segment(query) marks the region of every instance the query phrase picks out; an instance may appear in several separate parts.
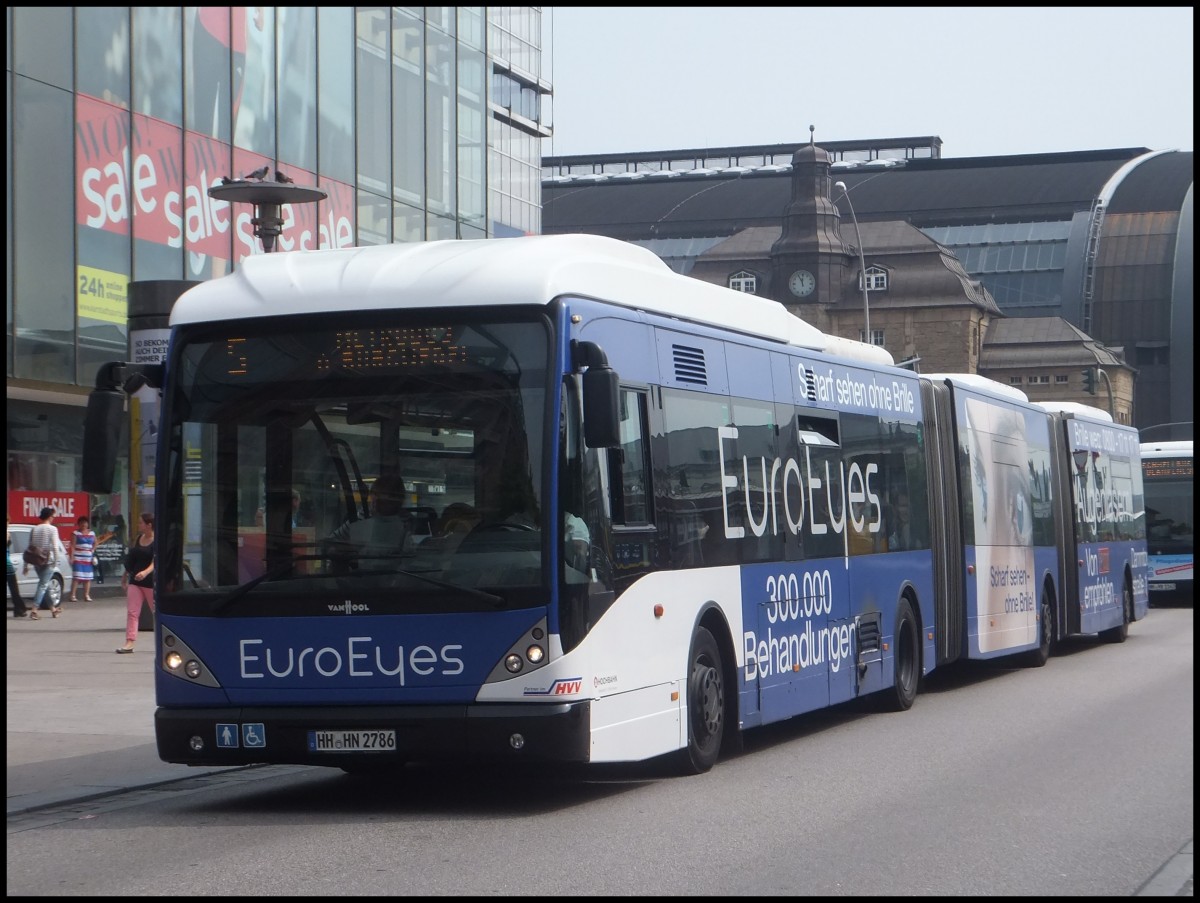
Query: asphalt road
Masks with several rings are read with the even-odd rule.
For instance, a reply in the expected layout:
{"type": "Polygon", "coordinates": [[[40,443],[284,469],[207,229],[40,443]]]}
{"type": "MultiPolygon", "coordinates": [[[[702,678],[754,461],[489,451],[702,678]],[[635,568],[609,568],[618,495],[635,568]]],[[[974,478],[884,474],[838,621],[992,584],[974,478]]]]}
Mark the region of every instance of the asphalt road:
{"type": "MultiPolygon", "coordinates": [[[[142,633],[134,655],[116,655],[113,650],[123,642],[124,602],[117,588],[104,588],[92,604],[65,602],[63,616],[52,620],[46,612],[38,622],[8,618],[7,648],[8,694],[7,717],[7,801],[11,834],[15,820],[66,805],[184,781],[202,775],[239,769],[192,768],[160,762],[154,745],[153,722],[154,703],[150,633],[142,633]]],[[[1138,891],[1138,895],[1192,896],[1192,845],[1190,841],[1138,891]]]]}

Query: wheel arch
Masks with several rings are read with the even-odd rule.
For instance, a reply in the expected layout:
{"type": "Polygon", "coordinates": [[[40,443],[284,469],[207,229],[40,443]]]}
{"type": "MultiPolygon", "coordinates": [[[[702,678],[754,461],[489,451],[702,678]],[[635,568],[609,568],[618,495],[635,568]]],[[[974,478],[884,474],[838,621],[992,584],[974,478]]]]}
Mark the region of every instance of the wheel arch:
{"type": "Polygon", "coordinates": [[[922,677],[926,674],[925,662],[931,660],[936,661],[936,649],[934,645],[935,640],[928,639],[930,631],[936,633],[936,628],[925,624],[922,608],[916,586],[910,581],[906,580],[898,593],[892,614],[891,631],[893,649],[897,640],[896,627],[901,604],[907,601],[914,615],[919,633],[917,647],[919,659],[917,663],[918,673],[922,677]],[[933,655],[931,659],[926,648],[926,642],[930,645],[933,655]]]}
{"type": "Polygon", "coordinates": [[[1145,611],[1139,618],[1137,599],[1131,563],[1127,561],[1124,570],[1124,589],[1128,592],[1130,599],[1130,610],[1129,614],[1131,623],[1145,617],[1145,611]]]}
{"type": "Polygon", "coordinates": [[[706,628],[716,641],[721,654],[723,680],[728,689],[725,695],[725,731],[722,744],[722,756],[741,751],[742,732],[741,734],[739,667],[737,659],[737,645],[725,613],[717,603],[711,601],[702,606],[698,613],[692,632],[698,627],[706,628]]]}
{"type": "Polygon", "coordinates": [[[1058,646],[1062,632],[1061,615],[1057,587],[1052,573],[1048,570],[1043,577],[1042,590],[1049,603],[1052,615],[1051,620],[1053,628],[1053,633],[1050,639],[1052,649],[1058,646]]]}

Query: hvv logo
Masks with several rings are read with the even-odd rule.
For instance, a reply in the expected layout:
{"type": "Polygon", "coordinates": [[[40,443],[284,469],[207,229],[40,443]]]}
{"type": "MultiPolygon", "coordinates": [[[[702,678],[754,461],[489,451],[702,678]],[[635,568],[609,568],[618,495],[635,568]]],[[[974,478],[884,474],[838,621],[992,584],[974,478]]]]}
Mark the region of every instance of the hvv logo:
{"type": "Polygon", "coordinates": [[[566,679],[557,679],[549,688],[536,688],[526,687],[523,691],[524,696],[548,696],[575,695],[581,692],[582,686],[582,677],[575,677],[566,679]]]}

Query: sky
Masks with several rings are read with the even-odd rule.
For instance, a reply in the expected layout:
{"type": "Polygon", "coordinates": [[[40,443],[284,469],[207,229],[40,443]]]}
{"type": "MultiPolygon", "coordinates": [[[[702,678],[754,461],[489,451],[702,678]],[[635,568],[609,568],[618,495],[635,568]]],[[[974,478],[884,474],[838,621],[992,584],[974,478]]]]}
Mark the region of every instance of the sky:
{"type": "Polygon", "coordinates": [[[1193,7],[1183,7],[911,7],[766,8],[543,7],[543,78],[553,84],[552,137],[543,141],[543,156],[580,155],[767,144],[807,143],[812,124],[817,143],[882,138],[939,136],[944,158],[1129,148],[1193,150],[1193,7]]]}

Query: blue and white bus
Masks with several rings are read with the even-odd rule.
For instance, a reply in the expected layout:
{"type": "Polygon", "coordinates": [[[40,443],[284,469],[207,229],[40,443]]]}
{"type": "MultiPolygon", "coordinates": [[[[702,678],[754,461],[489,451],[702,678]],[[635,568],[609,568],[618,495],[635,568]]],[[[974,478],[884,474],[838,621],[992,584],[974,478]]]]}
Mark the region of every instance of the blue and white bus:
{"type": "Polygon", "coordinates": [[[1109,413],[1094,407],[1072,402],[1038,404],[1050,412],[1057,439],[1052,469],[1057,486],[1057,530],[1062,537],[1059,547],[1062,576],[1062,600],[1056,619],[1056,637],[1096,633],[1114,642],[1125,642],[1130,622],[1144,617],[1149,609],[1149,559],[1147,545],[1147,517],[1138,432],[1133,427],[1115,423],[1109,413]]]}
{"type": "MultiPolygon", "coordinates": [[[[105,368],[88,407],[89,487],[110,481],[124,387],[146,380],[163,389],[157,488],[156,736],[162,759],[183,764],[310,763],[368,772],[419,759],[461,757],[570,762],[632,762],[673,754],[683,772],[705,772],[743,730],[866,696],[895,711],[912,706],[922,676],[951,661],[1012,656],[1043,665],[1055,640],[1075,632],[1124,630],[1146,607],[1116,605],[1101,619],[1070,609],[1064,566],[1076,577],[1074,540],[1057,528],[1066,489],[1060,423],[1019,392],[975,376],[921,375],[896,367],[883,349],[822,334],[775,302],[675,274],[651,252],[609,238],[569,235],[407,244],[250,257],[231,275],[194,287],[175,303],[164,364],[105,368]]],[[[1144,598],[1144,565],[1098,534],[1096,555],[1144,598]]],[[[1113,501],[1112,515],[1136,533],[1140,491],[1113,501]]]]}
{"type": "Polygon", "coordinates": [[[1145,488],[1145,505],[1147,520],[1147,537],[1150,557],[1149,586],[1151,597],[1156,603],[1194,603],[1194,517],[1193,440],[1146,441],[1141,444],[1141,457],[1145,488]]]}

